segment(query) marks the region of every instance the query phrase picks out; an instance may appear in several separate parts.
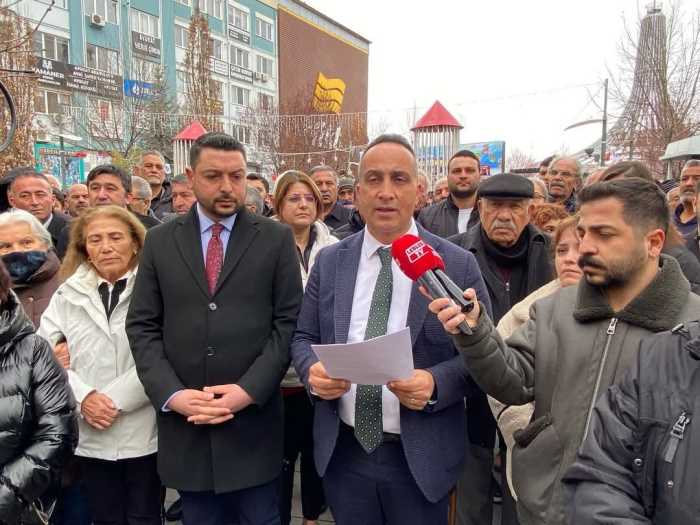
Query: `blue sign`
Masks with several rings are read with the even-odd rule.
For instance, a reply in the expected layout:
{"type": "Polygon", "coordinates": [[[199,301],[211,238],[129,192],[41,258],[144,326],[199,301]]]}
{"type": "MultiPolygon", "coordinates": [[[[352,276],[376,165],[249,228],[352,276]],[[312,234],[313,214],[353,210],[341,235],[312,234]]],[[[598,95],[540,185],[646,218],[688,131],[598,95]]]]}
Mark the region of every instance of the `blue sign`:
{"type": "Polygon", "coordinates": [[[502,173],[504,169],[505,157],[505,142],[501,141],[486,142],[465,144],[460,145],[460,149],[466,149],[471,151],[479,158],[482,171],[482,175],[493,175],[502,173]]]}
{"type": "Polygon", "coordinates": [[[124,93],[126,97],[143,98],[148,99],[153,98],[155,89],[155,84],[151,83],[128,79],[124,79],[124,93]]]}

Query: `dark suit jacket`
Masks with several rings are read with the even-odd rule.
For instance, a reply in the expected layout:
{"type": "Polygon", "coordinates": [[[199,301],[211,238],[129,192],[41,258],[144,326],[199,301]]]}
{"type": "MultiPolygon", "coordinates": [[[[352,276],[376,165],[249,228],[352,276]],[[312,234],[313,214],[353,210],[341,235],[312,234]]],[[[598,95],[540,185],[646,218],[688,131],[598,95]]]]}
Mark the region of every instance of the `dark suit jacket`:
{"type": "MultiPolygon", "coordinates": [[[[466,448],[464,399],[471,393],[470,380],[464,362],[436,317],[427,311],[428,302],[420,293],[414,283],[407,320],[413,343],[414,366],[418,369],[427,369],[433,374],[437,391],[437,403],[423,411],[413,411],[400,406],[401,439],[409,466],[419,487],[428,500],[435,502],[444,497],[455,484],[460,474],[466,448]]],[[[309,345],[318,343],[327,344],[347,342],[354,292],[364,233],[360,232],[320,251],[309,278],[292,346],[293,364],[307,386],[309,369],[318,360],[309,345]]],[[[419,228],[419,235],[439,253],[445,261],[448,275],[462,288],[474,287],[490,312],[488,296],[475,259],[470,253],[419,228]]],[[[315,459],[319,474],[323,476],[335,449],[339,428],[338,402],[315,399],[314,437],[315,459]]]]}
{"type": "Polygon", "coordinates": [[[159,436],[159,472],[165,486],[182,490],[228,492],[267,483],[279,475],[282,463],[283,437],[282,401],[279,384],[289,365],[289,347],[302,297],[302,288],[294,238],[286,225],[241,210],[238,214],[228,243],[224,264],[215,293],[211,296],[206,282],[197,208],[193,207],[189,213],[149,230],[140,260],[138,273],[127,319],[126,328],[139,377],[156,410],[159,436]],[[256,402],[235,415],[234,420],[215,426],[189,424],[181,414],[161,410],[173,393],[183,389],[238,383],[256,402]]]}
{"type": "Polygon", "coordinates": [[[343,207],[337,200],[330,213],[328,214],[324,220],[324,222],[332,231],[343,226],[348,223],[352,214],[352,210],[348,208],[343,207]]]}
{"type": "Polygon", "coordinates": [[[54,212],[52,220],[47,229],[51,235],[53,244],[60,259],[62,259],[65,254],[65,250],[68,244],[62,241],[63,235],[67,238],[69,234],[71,217],[63,214],[54,212]]]}

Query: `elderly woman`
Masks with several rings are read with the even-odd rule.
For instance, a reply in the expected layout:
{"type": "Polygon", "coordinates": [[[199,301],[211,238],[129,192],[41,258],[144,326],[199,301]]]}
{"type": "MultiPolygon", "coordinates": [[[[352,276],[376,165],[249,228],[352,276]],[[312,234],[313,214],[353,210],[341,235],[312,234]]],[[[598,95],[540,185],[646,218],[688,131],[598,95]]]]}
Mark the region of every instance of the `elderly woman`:
{"type": "Polygon", "coordinates": [[[17,297],[11,290],[11,278],[0,262],[0,405],[2,409],[0,413],[0,522],[7,525],[46,523],[52,507],[61,468],[77,445],[78,431],[75,412],[75,401],[69,387],[66,374],[53,357],[51,347],[41,338],[34,334],[34,328],[24,313],[17,297]]]}
{"type": "MultiPolygon", "coordinates": [[[[578,265],[579,249],[579,242],[576,232],[578,218],[574,216],[562,220],[558,225],[553,235],[552,242],[557,279],[540,288],[515,305],[498,323],[497,330],[505,340],[529,320],[530,307],[536,301],[552,294],[561,288],[576,285],[583,275],[578,265]]],[[[534,410],[534,403],[521,406],[507,406],[489,396],[489,403],[507,447],[507,480],[512,494],[517,499],[512,485],[511,474],[511,453],[514,442],[513,434],[517,430],[527,426],[534,410]]]]}
{"type": "Polygon", "coordinates": [[[64,282],[57,291],[42,318],[39,333],[55,346],[66,345],[70,358],[68,377],[80,409],[80,438],[76,452],[88,494],[93,524],[160,524],[160,484],[156,468],[157,437],[154,411],[137,376],[125,329],[125,321],[146,231],[138,219],[126,210],[114,205],[89,209],[72,224],[69,246],[61,271],[64,282]]]}
{"type": "MultiPolygon", "coordinates": [[[[282,383],[285,408],[285,443],[283,472],[281,480],[280,513],[282,525],[289,525],[291,517],[291,506],[294,472],[297,459],[301,455],[301,485],[302,511],[306,525],[315,524],[325,506],[325,499],[320,479],[315,468],[313,457],[313,409],[302,383],[291,366],[282,383]]],[[[338,241],[320,219],[321,207],[321,196],[317,187],[308,175],[295,171],[287,171],[278,179],[274,194],[275,210],[278,220],[290,226],[295,238],[303,285],[307,283],[308,277],[318,254],[321,249],[338,241]]]]}
{"type": "Polygon", "coordinates": [[[31,214],[25,211],[13,209],[0,214],[0,255],[11,277],[14,291],[18,296],[27,315],[35,326],[38,328],[40,319],[59,283],[58,273],[60,262],[52,246],[51,236],[47,229],[31,214]]]}

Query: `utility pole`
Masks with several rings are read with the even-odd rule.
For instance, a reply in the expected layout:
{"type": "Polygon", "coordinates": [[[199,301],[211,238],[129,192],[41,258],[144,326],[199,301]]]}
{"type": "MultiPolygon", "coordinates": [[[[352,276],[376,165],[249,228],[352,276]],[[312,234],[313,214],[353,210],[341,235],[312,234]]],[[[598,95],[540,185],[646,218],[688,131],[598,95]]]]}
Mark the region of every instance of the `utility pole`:
{"type": "Polygon", "coordinates": [[[605,166],[605,160],[607,152],[607,130],[608,112],[607,108],[608,104],[608,79],[606,78],[604,82],[604,103],[603,107],[602,130],[601,142],[600,157],[600,165],[601,167],[605,166]]]}

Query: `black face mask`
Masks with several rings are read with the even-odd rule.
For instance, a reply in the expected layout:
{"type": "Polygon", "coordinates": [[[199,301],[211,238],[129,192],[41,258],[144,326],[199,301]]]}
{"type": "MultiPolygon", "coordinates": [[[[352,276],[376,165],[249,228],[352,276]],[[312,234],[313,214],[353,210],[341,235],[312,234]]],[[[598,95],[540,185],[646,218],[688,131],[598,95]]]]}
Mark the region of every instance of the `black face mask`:
{"type": "Polygon", "coordinates": [[[26,252],[13,252],[2,256],[2,260],[6,267],[14,284],[23,284],[37,272],[47,259],[48,253],[43,251],[28,251],[26,252]]]}

